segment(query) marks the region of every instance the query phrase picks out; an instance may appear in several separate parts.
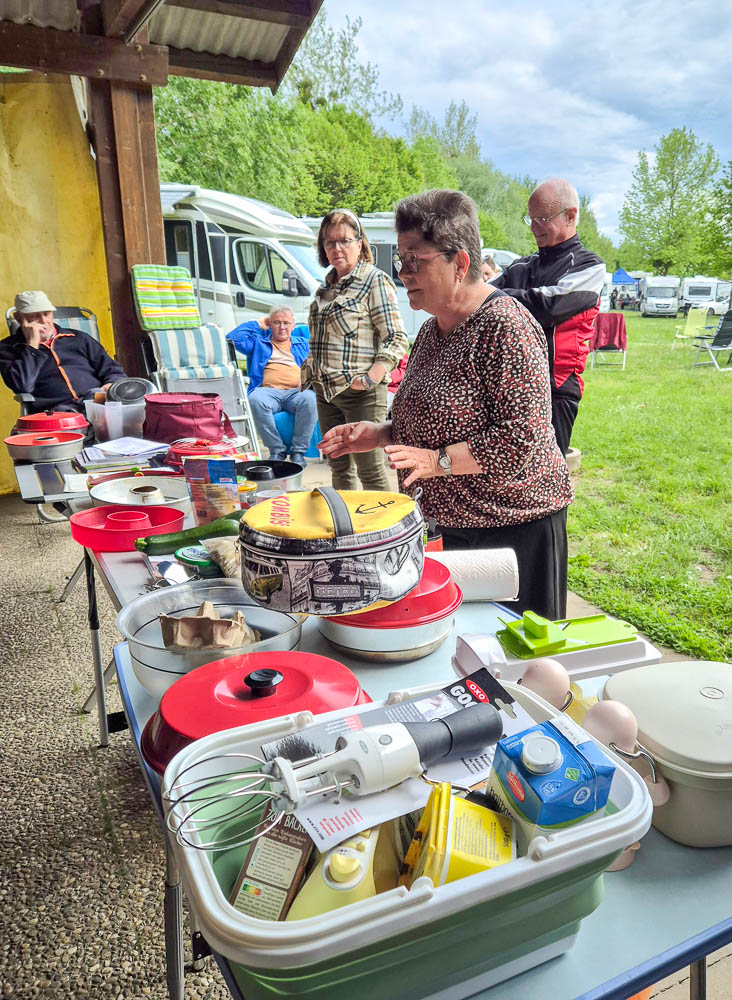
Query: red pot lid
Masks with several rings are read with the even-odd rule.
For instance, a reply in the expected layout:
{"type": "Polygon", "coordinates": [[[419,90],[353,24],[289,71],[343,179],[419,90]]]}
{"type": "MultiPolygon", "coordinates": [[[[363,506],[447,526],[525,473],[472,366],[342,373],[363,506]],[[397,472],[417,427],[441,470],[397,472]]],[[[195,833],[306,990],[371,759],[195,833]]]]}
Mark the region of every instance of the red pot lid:
{"type": "Polygon", "coordinates": [[[46,431],[70,431],[76,429],[83,429],[88,426],[88,422],[82,414],[62,411],[48,411],[40,413],[28,414],[19,417],[16,426],[21,431],[35,432],[46,431]]]}
{"type": "Polygon", "coordinates": [[[319,655],[295,651],[266,651],[227,657],[195,669],[175,682],[164,694],[158,710],[147,723],[141,739],[141,748],[148,763],[161,774],[176,753],[191,742],[212,733],[306,710],[316,714],[366,703],[370,701],[352,672],[338,661],[319,655]]]}
{"type": "Polygon", "coordinates": [[[179,457],[213,454],[235,455],[236,451],[235,445],[223,442],[217,442],[204,439],[191,439],[189,440],[183,440],[172,444],[169,451],[170,455],[179,457]]]}
{"type": "Polygon", "coordinates": [[[462,604],[462,593],[453,580],[447,567],[433,559],[425,556],[423,574],[417,587],[399,601],[370,611],[349,615],[335,616],[327,619],[335,623],[358,628],[406,628],[430,623],[446,617],[455,611],[462,604]]]}
{"type": "Polygon", "coordinates": [[[49,446],[62,444],[66,444],[83,440],[83,435],[77,432],[61,431],[55,431],[51,432],[40,432],[16,434],[4,439],[5,443],[17,446],[26,447],[49,446]]]}

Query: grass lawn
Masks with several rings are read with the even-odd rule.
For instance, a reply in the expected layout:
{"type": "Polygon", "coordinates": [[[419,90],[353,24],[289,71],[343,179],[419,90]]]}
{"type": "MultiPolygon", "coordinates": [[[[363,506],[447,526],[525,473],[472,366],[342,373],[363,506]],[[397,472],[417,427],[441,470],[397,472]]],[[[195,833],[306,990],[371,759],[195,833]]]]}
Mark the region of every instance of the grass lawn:
{"type": "Polygon", "coordinates": [[[585,391],[572,437],[572,446],[582,451],[581,468],[575,479],[576,500],[569,510],[569,588],[607,612],[630,621],[654,640],[695,658],[732,660],[732,372],[720,373],[710,367],[691,368],[696,351],[685,345],[671,350],[676,320],[625,313],[628,333],[627,369],[605,367],[586,370],[585,391]]]}

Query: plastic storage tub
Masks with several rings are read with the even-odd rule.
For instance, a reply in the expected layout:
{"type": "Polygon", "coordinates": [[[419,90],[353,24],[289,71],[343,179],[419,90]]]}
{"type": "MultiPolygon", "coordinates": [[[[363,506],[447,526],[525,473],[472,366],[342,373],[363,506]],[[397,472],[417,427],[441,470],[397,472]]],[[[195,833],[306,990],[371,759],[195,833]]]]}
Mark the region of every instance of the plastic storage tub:
{"type": "MultiPolygon", "coordinates": [[[[227,902],[246,848],[213,854],[172,843],[196,923],[210,945],[231,962],[234,975],[247,1000],[271,1000],[275,997],[306,997],[321,1000],[346,1000],[373,995],[381,1000],[413,1000],[442,997],[459,1000],[569,950],[584,918],[600,904],[603,893],[603,871],[622,849],[639,839],[651,825],[651,801],[642,779],[621,758],[613,756],[616,768],[607,815],[532,841],[525,855],[506,865],[435,888],[430,880],[420,877],[409,890],[402,887],[318,916],[291,922],[258,921],[239,912],[227,902]]],[[[306,712],[208,736],[180,752],[167,767],[163,784],[164,801],[179,771],[211,755],[240,751],[258,753],[261,744],[307,728],[314,716],[306,712]]],[[[520,686],[505,686],[538,722],[557,714],[548,704],[520,686]]],[[[389,702],[400,702],[419,693],[438,690],[439,684],[390,695],[389,702]]],[[[347,714],[341,711],[317,717],[317,722],[347,714]]],[[[348,710],[348,714],[368,710],[367,706],[348,710]]]]}

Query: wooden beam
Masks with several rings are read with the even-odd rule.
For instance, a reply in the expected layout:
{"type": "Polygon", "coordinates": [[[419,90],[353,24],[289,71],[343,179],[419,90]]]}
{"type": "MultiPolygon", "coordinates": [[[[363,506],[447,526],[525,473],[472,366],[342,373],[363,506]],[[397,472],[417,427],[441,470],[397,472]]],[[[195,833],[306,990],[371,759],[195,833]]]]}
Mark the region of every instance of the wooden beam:
{"type": "Polygon", "coordinates": [[[131,291],[130,268],[137,263],[165,264],[165,255],[158,175],[151,88],[143,89],[122,84],[92,81],[90,85],[93,139],[95,151],[116,355],[128,375],[143,374],[145,370],[139,345],[140,333],[131,291]]]}
{"type": "Polygon", "coordinates": [[[311,0],[166,0],[166,6],[215,14],[224,15],[307,29],[313,20],[312,5],[311,0]]]}
{"type": "MultiPolygon", "coordinates": [[[[275,60],[275,69],[278,87],[284,77],[308,29],[309,24],[303,28],[291,30],[286,37],[282,46],[275,60]]],[[[311,24],[322,5],[323,0],[311,0],[311,24]]],[[[274,87],[273,92],[278,88],[274,87]]]]}
{"type": "Polygon", "coordinates": [[[110,36],[126,36],[131,27],[141,18],[145,17],[155,5],[154,0],[101,0],[104,34],[110,36]]]}
{"type": "Polygon", "coordinates": [[[0,64],[45,72],[53,72],[105,80],[119,81],[139,86],[163,86],[168,82],[167,51],[166,46],[136,44],[129,46],[117,39],[17,24],[7,21],[0,21],[0,64]]]}
{"type": "Polygon", "coordinates": [[[169,73],[189,77],[193,77],[249,86],[267,86],[274,90],[279,82],[276,72],[271,63],[266,63],[259,61],[240,59],[204,52],[200,53],[170,47],[168,51],[169,73]]]}

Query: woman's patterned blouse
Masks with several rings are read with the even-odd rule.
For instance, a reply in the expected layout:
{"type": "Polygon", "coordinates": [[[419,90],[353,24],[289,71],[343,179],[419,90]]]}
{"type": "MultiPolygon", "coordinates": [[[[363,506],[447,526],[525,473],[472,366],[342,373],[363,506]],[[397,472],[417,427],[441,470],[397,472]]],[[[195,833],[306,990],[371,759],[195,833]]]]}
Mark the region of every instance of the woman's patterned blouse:
{"type": "MultiPolygon", "coordinates": [[[[551,419],[550,381],[546,343],[541,327],[521,304],[505,294],[494,294],[448,335],[440,335],[434,316],[421,327],[392,407],[392,437],[396,443],[432,449],[465,441],[483,473],[417,480],[409,489],[413,494],[418,486],[424,490],[420,502],[424,514],[446,527],[480,528],[530,522],[562,510],[574,499],[567,465],[557,445],[551,419]]],[[[400,473],[400,486],[406,476],[400,473]]]]}

